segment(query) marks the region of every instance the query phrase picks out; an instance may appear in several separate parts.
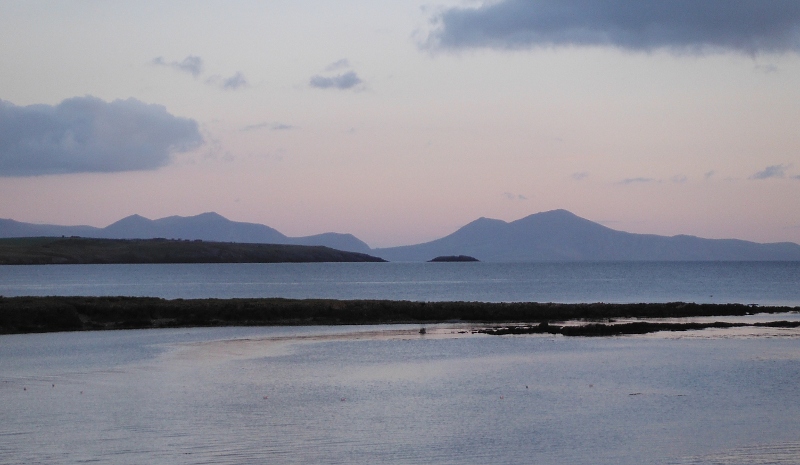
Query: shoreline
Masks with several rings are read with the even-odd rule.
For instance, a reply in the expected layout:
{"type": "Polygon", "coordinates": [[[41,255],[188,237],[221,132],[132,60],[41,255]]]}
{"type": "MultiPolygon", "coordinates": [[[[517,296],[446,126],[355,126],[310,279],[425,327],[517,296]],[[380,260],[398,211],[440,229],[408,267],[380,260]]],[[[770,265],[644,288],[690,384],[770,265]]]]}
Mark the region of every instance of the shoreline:
{"type": "Polygon", "coordinates": [[[238,326],[286,326],[384,324],[426,324],[456,322],[486,325],[485,334],[524,334],[541,332],[552,333],[559,327],[559,335],[607,335],[630,334],[634,331],[676,331],[701,328],[686,326],[684,330],[672,323],[652,322],[635,326],[611,323],[620,318],[661,318],[737,316],[759,313],[781,313],[800,312],[800,307],[747,305],[743,304],[699,304],[682,302],[617,304],[611,303],[576,303],[572,304],[525,302],[503,303],[468,302],[426,302],[406,301],[258,298],[210,299],[168,299],[145,297],[104,297],[51,296],[47,297],[0,297],[0,334],[15,334],[72,331],[238,326]],[[548,324],[552,321],[573,321],[586,320],[586,331],[580,332],[548,324]],[[504,324],[512,330],[500,332],[487,326],[504,324]]]}

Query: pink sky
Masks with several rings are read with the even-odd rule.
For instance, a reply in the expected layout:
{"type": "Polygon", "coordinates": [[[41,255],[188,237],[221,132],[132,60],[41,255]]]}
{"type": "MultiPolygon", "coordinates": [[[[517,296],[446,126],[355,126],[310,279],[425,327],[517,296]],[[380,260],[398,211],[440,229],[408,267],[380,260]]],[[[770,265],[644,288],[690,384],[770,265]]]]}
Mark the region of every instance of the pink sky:
{"type": "MultiPolygon", "coordinates": [[[[631,232],[800,243],[800,41],[800,9],[784,3],[736,2],[727,17],[764,15],[756,30],[718,35],[702,21],[670,23],[672,4],[639,2],[630,17],[670,33],[618,36],[613,7],[601,15],[577,10],[565,19],[548,10],[548,4],[506,0],[498,2],[247,2],[0,2],[0,73],[3,77],[0,139],[0,217],[29,222],[105,226],[134,212],[150,218],[214,211],[232,220],[264,223],[294,237],[331,231],[352,233],[374,247],[419,243],[440,237],[481,216],[511,220],[560,207],[613,228],[631,232]],[[43,161],[32,162],[51,133],[25,117],[41,113],[64,126],[43,161]],[[81,138],[77,114],[95,124],[88,142],[81,138]],[[579,20],[588,28],[573,38],[570,22],[579,20]],[[527,19],[520,26],[508,20],[513,15],[527,19]]],[[[713,8],[718,2],[700,2],[700,8],[713,8]]]]}

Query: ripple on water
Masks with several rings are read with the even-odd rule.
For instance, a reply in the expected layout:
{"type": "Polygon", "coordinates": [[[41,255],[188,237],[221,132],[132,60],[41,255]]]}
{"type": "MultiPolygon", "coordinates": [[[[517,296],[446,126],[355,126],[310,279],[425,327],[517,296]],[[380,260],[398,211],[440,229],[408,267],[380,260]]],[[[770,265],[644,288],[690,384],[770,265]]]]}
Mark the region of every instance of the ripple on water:
{"type": "Polygon", "coordinates": [[[706,455],[689,457],[679,462],[674,462],[675,465],[785,465],[795,465],[800,463],[800,442],[786,442],[788,443],[762,444],[736,448],[706,455]]]}

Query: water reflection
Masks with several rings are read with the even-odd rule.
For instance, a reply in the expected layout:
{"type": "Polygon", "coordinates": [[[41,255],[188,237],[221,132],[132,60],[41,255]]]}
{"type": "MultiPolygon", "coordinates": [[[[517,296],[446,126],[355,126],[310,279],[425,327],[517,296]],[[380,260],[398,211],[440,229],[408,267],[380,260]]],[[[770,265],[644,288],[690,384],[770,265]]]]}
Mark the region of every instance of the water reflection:
{"type": "Polygon", "coordinates": [[[0,336],[0,463],[74,463],[88,460],[119,464],[136,463],[528,463],[629,464],[652,463],[779,463],[796,451],[800,432],[800,411],[794,390],[800,380],[800,338],[672,338],[655,335],[613,338],[573,338],[542,336],[499,337],[465,334],[460,325],[434,325],[421,337],[418,326],[314,328],[227,328],[0,336]]]}

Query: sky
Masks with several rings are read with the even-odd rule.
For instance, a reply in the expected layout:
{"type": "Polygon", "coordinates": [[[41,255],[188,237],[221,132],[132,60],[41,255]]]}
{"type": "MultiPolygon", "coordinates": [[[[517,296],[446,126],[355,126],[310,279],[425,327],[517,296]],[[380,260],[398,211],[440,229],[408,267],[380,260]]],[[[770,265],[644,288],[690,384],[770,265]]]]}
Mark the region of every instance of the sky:
{"type": "Polygon", "coordinates": [[[35,223],[105,226],[133,213],[153,219],[214,211],[232,220],[266,224],[292,237],[331,232],[351,233],[374,247],[414,244],[439,238],[482,216],[510,221],[538,212],[562,208],[620,231],[800,243],[800,2],[793,0],[661,0],[323,1],[64,1],[0,1],[0,217],[35,223]]]}

